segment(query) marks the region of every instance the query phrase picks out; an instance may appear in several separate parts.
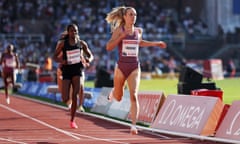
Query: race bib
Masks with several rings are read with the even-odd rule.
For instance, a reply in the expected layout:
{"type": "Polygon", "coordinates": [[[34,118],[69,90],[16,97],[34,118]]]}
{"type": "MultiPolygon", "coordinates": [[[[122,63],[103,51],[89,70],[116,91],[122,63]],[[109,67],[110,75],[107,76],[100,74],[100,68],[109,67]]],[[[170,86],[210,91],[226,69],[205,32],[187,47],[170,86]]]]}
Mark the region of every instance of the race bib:
{"type": "Polygon", "coordinates": [[[12,68],[16,67],[16,63],[14,59],[13,58],[10,58],[6,59],[5,63],[7,67],[11,67],[12,68]]]}
{"type": "Polygon", "coordinates": [[[123,40],[122,45],[122,56],[131,57],[136,57],[138,56],[139,46],[138,41],[136,40],[123,40]]]}
{"type": "Polygon", "coordinates": [[[69,50],[66,52],[67,56],[68,64],[75,64],[80,62],[80,58],[81,52],[80,54],[80,49],[75,49],[73,50],[69,50]]]}

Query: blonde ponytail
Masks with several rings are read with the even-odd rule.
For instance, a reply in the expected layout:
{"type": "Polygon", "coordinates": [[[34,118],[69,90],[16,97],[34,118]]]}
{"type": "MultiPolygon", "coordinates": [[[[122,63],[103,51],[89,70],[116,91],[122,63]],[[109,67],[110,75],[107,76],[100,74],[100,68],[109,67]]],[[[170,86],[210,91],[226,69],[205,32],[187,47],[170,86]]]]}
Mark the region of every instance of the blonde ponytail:
{"type": "Polygon", "coordinates": [[[113,8],[111,12],[108,13],[105,19],[107,22],[108,23],[110,24],[111,28],[111,32],[115,30],[118,27],[124,25],[125,21],[124,20],[123,15],[125,15],[127,7],[123,6],[121,6],[119,7],[113,8]]]}

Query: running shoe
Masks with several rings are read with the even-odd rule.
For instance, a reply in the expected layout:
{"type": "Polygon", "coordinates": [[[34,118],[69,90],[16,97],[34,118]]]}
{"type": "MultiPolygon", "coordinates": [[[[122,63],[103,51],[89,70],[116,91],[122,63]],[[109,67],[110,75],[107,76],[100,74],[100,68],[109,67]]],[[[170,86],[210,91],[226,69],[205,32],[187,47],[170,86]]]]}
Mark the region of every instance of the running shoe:
{"type": "Polygon", "coordinates": [[[68,104],[67,105],[68,108],[70,111],[72,103],[70,103],[68,104]]]}
{"type": "Polygon", "coordinates": [[[66,103],[66,104],[68,108],[68,110],[70,110],[72,105],[72,101],[69,99],[66,103]]]}
{"type": "Polygon", "coordinates": [[[85,112],[85,110],[83,106],[79,106],[78,111],[83,112],[85,112]]]}
{"type": "Polygon", "coordinates": [[[78,128],[77,124],[73,121],[70,122],[70,127],[74,129],[77,129],[78,128]]]}
{"type": "Polygon", "coordinates": [[[138,130],[137,130],[136,126],[131,126],[130,133],[134,135],[137,135],[138,134],[138,130]]]}
{"type": "Polygon", "coordinates": [[[10,104],[10,98],[8,98],[10,97],[6,98],[6,103],[9,104],[10,104]]]}

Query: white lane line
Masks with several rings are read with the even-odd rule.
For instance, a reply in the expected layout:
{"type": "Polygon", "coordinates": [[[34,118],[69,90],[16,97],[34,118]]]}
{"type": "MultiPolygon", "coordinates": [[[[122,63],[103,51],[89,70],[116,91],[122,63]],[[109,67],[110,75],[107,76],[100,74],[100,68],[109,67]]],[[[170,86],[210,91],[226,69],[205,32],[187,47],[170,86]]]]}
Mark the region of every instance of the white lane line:
{"type": "Polygon", "coordinates": [[[0,138],[1,141],[6,141],[18,144],[28,144],[26,143],[17,141],[9,139],[4,138],[0,138]]]}
{"type": "MultiPolygon", "coordinates": [[[[93,139],[95,140],[108,142],[122,144],[126,144],[126,142],[123,142],[117,141],[118,139],[115,140],[111,139],[106,139],[94,137],[80,134],[76,133],[71,133],[74,135],[86,138],[93,139]]],[[[123,140],[130,140],[127,138],[125,139],[123,140]]]]}
{"type": "Polygon", "coordinates": [[[79,137],[83,137],[95,140],[110,142],[115,143],[121,144],[125,144],[125,142],[123,143],[124,142],[115,141],[108,139],[104,139],[90,136],[78,134],[79,133],[74,133],[67,131],[62,130],[58,128],[54,127],[53,126],[46,123],[37,119],[32,117],[20,112],[8,107],[4,105],[0,104],[0,107],[2,107],[10,111],[22,116],[32,120],[45,126],[53,129],[60,132],[65,134],[78,140],[82,139],[79,137]]]}
{"type": "Polygon", "coordinates": [[[45,126],[55,130],[59,132],[69,136],[75,139],[79,140],[82,139],[74,135],[67,131],[62,130],[62,129],[57,128],[44,122],[30,116],[20,112],[4,105],[0,104],[0,107],[4,108],[12,112],[22,116],[29,119],[34,121],[45,126]]]}

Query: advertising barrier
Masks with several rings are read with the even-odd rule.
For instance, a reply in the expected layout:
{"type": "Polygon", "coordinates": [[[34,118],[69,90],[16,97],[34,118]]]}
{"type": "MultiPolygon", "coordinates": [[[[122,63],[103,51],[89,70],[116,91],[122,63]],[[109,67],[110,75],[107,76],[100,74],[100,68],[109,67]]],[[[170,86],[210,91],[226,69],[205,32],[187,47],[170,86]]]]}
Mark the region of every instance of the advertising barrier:
{"type": "Polygon", "coordinates": [[[236,140],[240,140],[240,101],[234,101],[227,112],[225,116],[216,133],[216,136],[214,137],[229,139],[236,140]]]}
{"type": "Polygon", "coordinates": [[[93,107],[91,108],[91,112],[98,113],[105,115],[107,115],[108,109],[109,111],[110,105],[113,103],[111,103],[107,100],[107,96],[108,96],[112,88],[108,87],[104,87],[100,90],[102,91],[100,92],[98,97],[97,98],[96,102],[95,102],[93,107]]]}
{"type": "Polygon", "coordinates": [[[195,96],[197,97],[186,95],[169,95],[165,101],[158,114],[151,126],[153,128],[178,132],[194,134],[205,136],[212,136],[215,134],[215,130],[223,110],[223,104],[220,100],[219,98],[213,97],[195,96]]]}
{"type": "MultiPolygon", "coordinates": [[[[112,100],[111,104],[108,110],[107,115],[113,117],[124,120],[127,119],[128,113],[129,115],[130,105],[130,95],[128,90],[124,90],[124,94],[121,101],[119,102],[115,100],[112,100]]],[[[106,99],[107,101],[107,96],[106,99]]]]}
{"type": "MultiPolygon", "coordinates": [[[[139,112],[139,116],[138,121],[147,124],[151,124],[154,120],[160,108],[164,102],[165,98],[166,99],[163,93],[164,92],[159,91],[159,92],[148,91],[138,92],[139,105],[140,109],[139,112]]],[[[130,114],[129,112],[128,119],[131,119],[130,114]]]]}
{"type": "Polygon", "coordinates": [[[224,79],[223,71],[222,60],[220,59],[212,59],[208,60],[205,60],[203,65],[204,69],[203,73],[204,77],[212,78],[212,79],[216,80],[220,80],[224,79]]]}
{"type": "Polygon", "coordinates": [[[218,97],[222,102],[223,100],[223,91],[221,90],[216,90],[202,89],[195,89],[197,90],[192,90],[191,93],[192,95],[197,96],[205,96],[218,97]]]}

